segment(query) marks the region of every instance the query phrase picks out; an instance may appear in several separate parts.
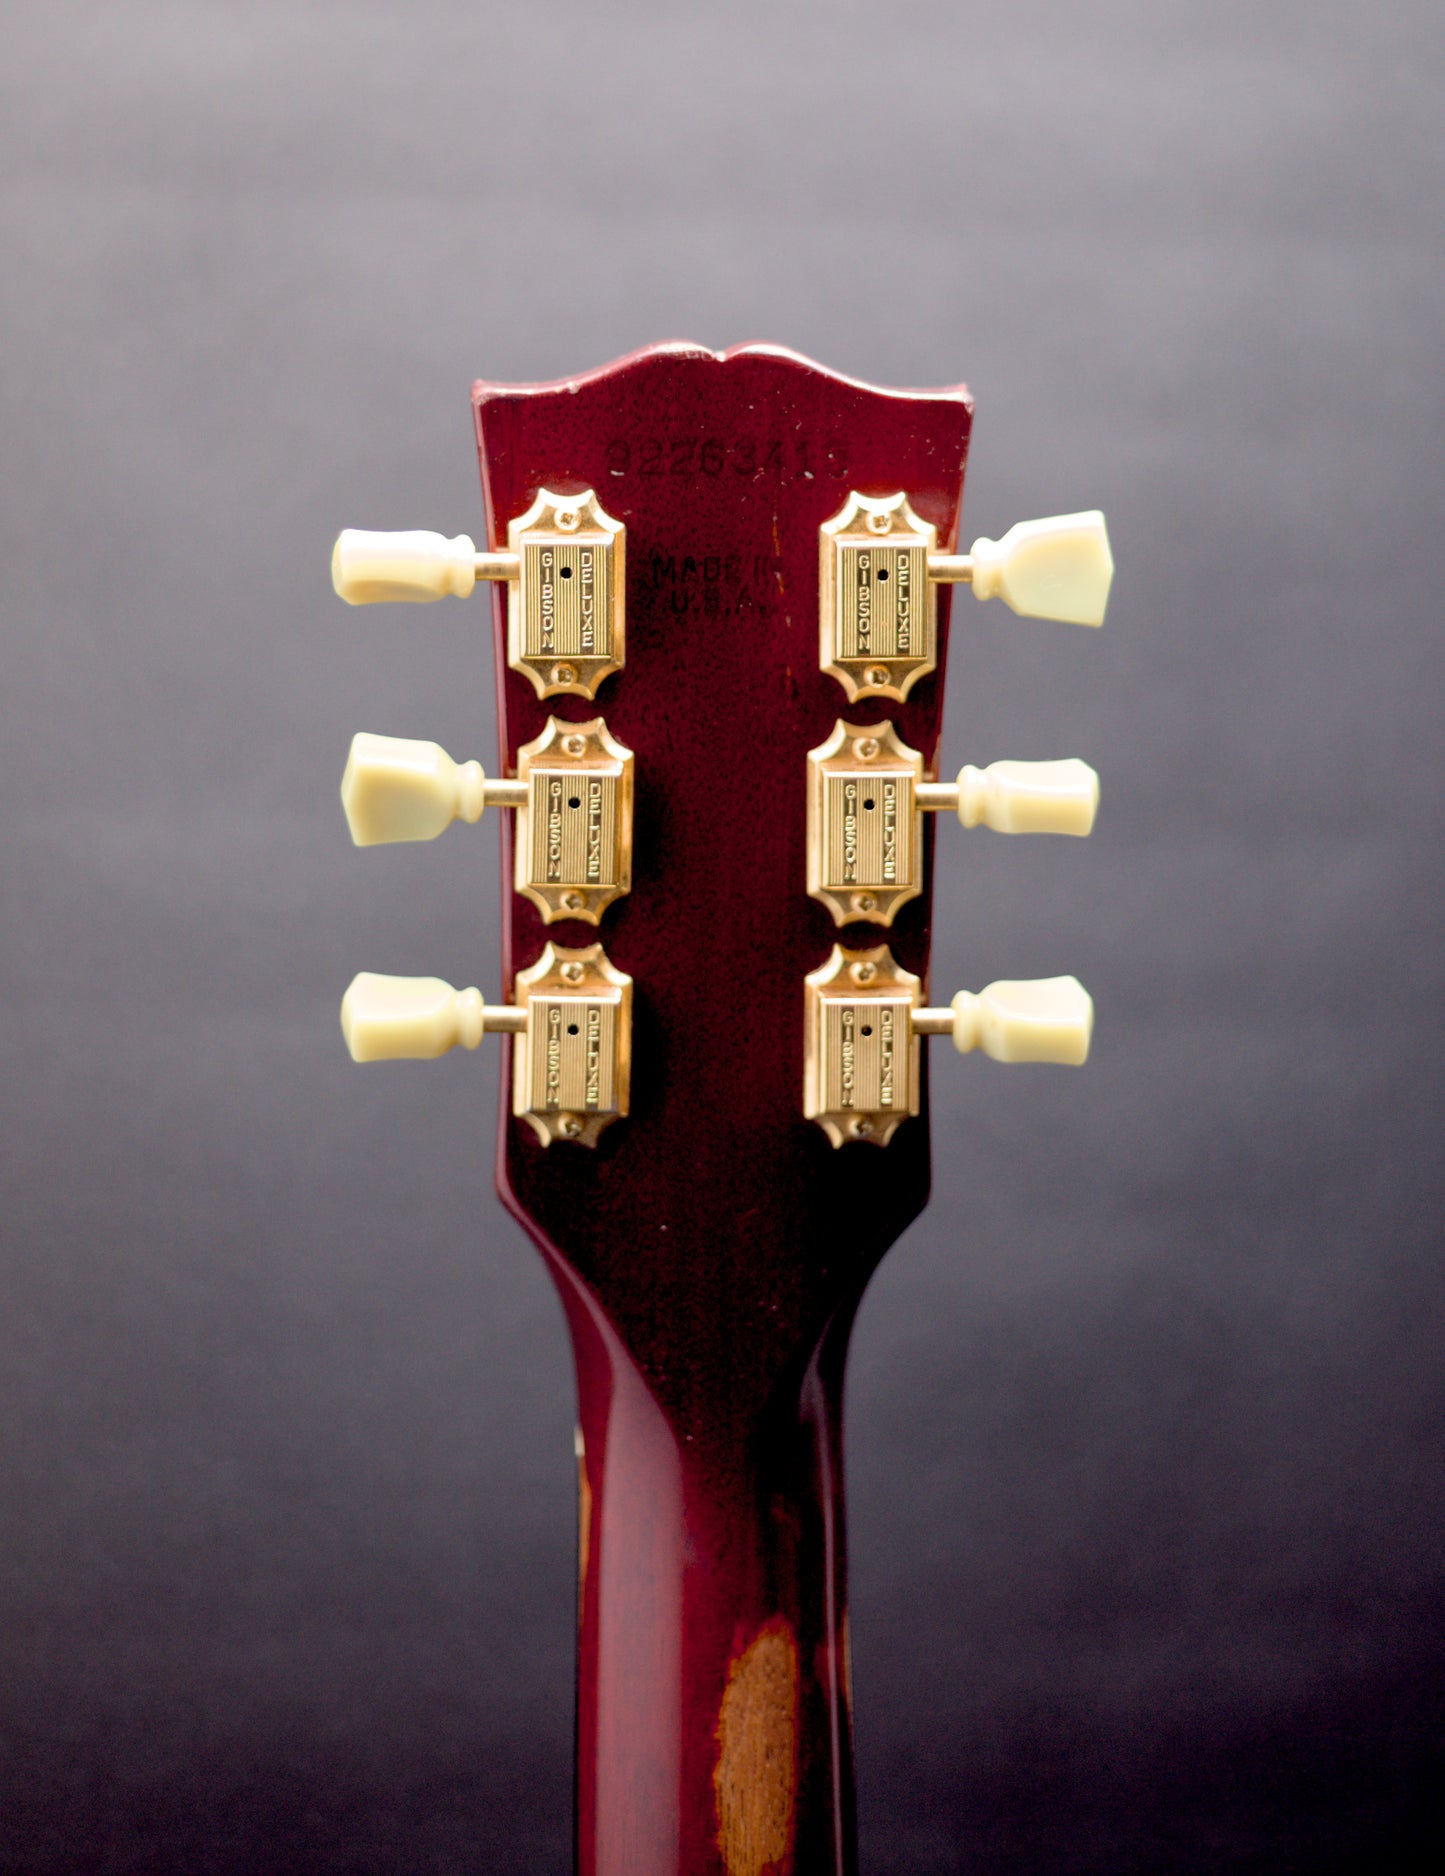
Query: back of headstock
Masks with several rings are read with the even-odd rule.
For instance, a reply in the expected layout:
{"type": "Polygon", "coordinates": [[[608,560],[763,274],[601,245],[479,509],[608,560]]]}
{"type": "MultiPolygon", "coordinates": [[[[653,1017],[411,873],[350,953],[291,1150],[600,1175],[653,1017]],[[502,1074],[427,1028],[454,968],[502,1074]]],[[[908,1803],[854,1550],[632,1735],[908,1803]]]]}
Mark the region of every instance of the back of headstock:
{"type": "MultiPolygon", "coordinates": [[[[551,717],[586,718],[598,712],[638,762],[632,888],[594,931],[546,924],[530,901],[512,897],[504,942],[504,980],[553,941],[580,946],[602,935],[608,957],[635,982],[631,1115],[603,1132],[594,1153],[543,1149],[526,1124],[505,1124],[499,1166],[504,1199],[589,1285],[679,1429],[706,1441],[723,1413],[757,1414],[781,1368],[815,1343],[823,1322],[927,1201],[927,1112],[880,1152],[838,1152],[803,1112],[803,978],[829,956],[837,928],[806,890],[806,752],[825,740],[847,703],[838,682],[819,668],[818,533],[855,487],[873,494],[908,487],[916,508],[953,543],[971,414],[965,394],[885,395],[841,380],[769,347],[716,355],[684,347],[657,349],[560,388],[477,387],[474,398],[492,538],[545,487],[567,494],[589,490],[627,530],[626,664],[596,698],[544,697],[506,663],[504,621],[498,617],[500,728],[505,772],[551,717]]],[[[931,763],[939,733],[948,595],[943,595],[938,675],[882,706],[931,763]]],[[[889,939],[901,964],[927,976],[927,894],[900,910],[889,939]]]]}
{"type": "Polygon", "coordinates": [[[935,781],[952,583],[966,579],[1024,611],[1097,623],[1110,572],[1100,522],[1073,516],[954,553],[971,414],[966,392],[879,392],[765,345],[720,354],[674,344],[560,384],[474,388],[489,540],[342,536],[337,585],[351,599],[439,596],[493,580],[501,780],[425,746],[358,738],[344,792],[357,839],[418,838],[500,806],[505,896],[501,1004],[430,981],[357,979],[343,1020],[358,1055],[433,1054],[496,1028],[511,1055],[497,1164],[500,1194],[543,1250],[566,1306],[578,1361],[582,1524],[578,1774],[579,1868],[627,1876],[852,1867],[839,1434],[847,1329],[870,1271],[928,1198],[927,1034],[942,1032],[1003,1059],[1082,1060],[1088,1000],[1069,979],[926,1007],[934,808],[1011,831],[1087,832],[1097,786],[1083,764],[1005,765],[935,781]]]}

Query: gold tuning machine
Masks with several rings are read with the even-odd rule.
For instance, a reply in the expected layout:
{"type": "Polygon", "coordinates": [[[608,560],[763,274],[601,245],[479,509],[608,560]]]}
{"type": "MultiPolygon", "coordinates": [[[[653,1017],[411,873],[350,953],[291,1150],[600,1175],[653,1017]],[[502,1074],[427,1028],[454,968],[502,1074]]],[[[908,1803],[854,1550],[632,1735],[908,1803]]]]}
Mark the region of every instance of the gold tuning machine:
{"type": "Polygon", "coordinates": [[[1090,625],[1102,624],[1114,569],[1103,516],[1097,511],[1018,523],[998,542],[981,537],[966,556],[938,552],[936,529],[915,512],[904,493],[875,499],[855,492],[820,532],[820,664],[839,680],[851,701],[861,696],[903,699],[916,681],[937,667],[936,586],[941,583],[970,583],[979,600],[999,596],[1015,611],[1026,616],[1090,625]]]}
{"type": "Polygon", "coordinates": [[[516,779],[488,779],[477,761],[458,764],[438,744],[362,733],[354,737],[340,792],[353,840],[359,845],[433,839],[456,819],[477,822],[487,805],[517,810],[514,888],[538,907],[547,923],[569,918],[597,925],[605,908],[631,888],[634,754],[610,736],[602,717],[578,724],[551,717],[543,734],[518,750],[516,779]]]}
{"type": "Polygon", "coordinates": [[[808,892],[829,908],[838,926],[857,920],[890,926],[898,907],[923,891],[922,812],[952,810],[965,827],[982,825],[1007,833],[1048,832],[1081,836],[1091,832],[1100,789],[1096,772],[1082,761],[995,762],[983,770],[967,764],[952,783],[925,780],[922,755],[903,742],[890,722],[861,726],[839,721],[828,741],[808,753],[808,892]]]}
{"type": "Polygon", "coordinates": [[[961,1054],[977,1048],[1000,1063],[1045,1062],[1079,1065],[1087,1058],[1094,1012],[1090,996],[1074,977],[994,983],[978,993],[959,992],[947,1008],[924,1008],[922,980],[899,966],[887,946],[851,951],[836,945],[826,964],[805,979],[806,1010],[804,1113],[822,1127],[835,1147],[854,1141],[886,1144],[900,1123],[919,1111],[922,1036],[949,1033],[961,1054]]]}
{"type": "Polygon", "coordinates": [[[543,488],[527,512],[509,523],[507,551],[479,552],[468,536],[447,537],[428,531],[384,533],[347,529],[337,538],[331,563],[336,593],[353,605],[395,601],[423,602],[471,595],[478,579],[508,583],[508,663],[528,678],[539,697],[562,693],[593,699],[601,682],[625,663],[625,527],[603,511],[593,491],[562,495],[543,488]]]}
{"type": "Polygon", "coordinates": [[[611,964],[600,945],[574,950],[547,944],[537,963],[516,975],[514,1003],[488,1007],[475,987],[458,991],[443,980],[360,973],[349,986],[341,1006],[341,1026],[354,1061],[437,1058],[458,1045],[473,1051],[487,1032],[513,1034],[513,1113],[529,1122],[544,1147],[560,1140],[593,1147],[604,1128],[629,1112],[632,979],[611,964]]]}

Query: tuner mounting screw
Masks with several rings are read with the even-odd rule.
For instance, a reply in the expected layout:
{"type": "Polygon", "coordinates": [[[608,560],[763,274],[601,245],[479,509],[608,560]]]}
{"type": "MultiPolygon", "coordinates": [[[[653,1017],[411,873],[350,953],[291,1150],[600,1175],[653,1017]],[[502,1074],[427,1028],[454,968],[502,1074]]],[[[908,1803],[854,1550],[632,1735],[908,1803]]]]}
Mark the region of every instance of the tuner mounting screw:
{"type": "Polygon", "coordinates": [[[855,981],[861,984],[865,984],[871,981],[876,974],[876,967],[872,962],[864,961],[857,961],[852,966],[852,975],[855,981]]]}
{"type": "Polygon", "coordinates": [[[575,1138],[582,1132],[582,1122],[575,1114],[565,1114],[559,1117],[557,1124],[559,1133],[568,1138],[575,1138]]]}
{"type": "Polygon", "coordinates": [[[874,759],[879,753],[879,742],[874,737],[865,737],[858,740],[855,745],[855,753],[861,759],[866,761],[874,759]]]}
{"type": "Polygon", "coordinates": [[[583,976],[583,967],[579,962],[571,961],[562,966],[561,976],[569,983],[579,982],[583,976]]]}
{"type": "Polygon", "coordinates": [[[865,682],[872,687],[881,687],[887,685],[889,681],[889,672],[885,667],[878,665],[872,665],[867,668],[864,674],[865,682]]]}
{"type": "Polygon", "coordinates": [[[576,684],[578,679],[578,673],[576,667],[564,662],[552,666],[549,675],[550,681],[557,686],[572,686],[576,684]]]}
{"type": "Polygon", "coordinates": [[[584,897],[581,893],[573,891],[563,895],[562,904],[565,908],[571,911],[577,911],[582,909],[586,902],[584,897]]]}
{"type": "Polygon", "coordinates": [[[856,1138],[868,1138],[874,1131],[873,1123],[865,1117],[857,1117],[850,1124],[849,1132],[856,1138]]]}
{"type": "Polygon", "coordinates": [[[860,892],[852,895],[851,900],[852,909],[860,913],[870,913],[877,908],[877,900],[874,894],[867,892],[860,892]]]}
{"type": "Polygon", "coordinates": [[[576,734],[570,734],[562,739],[562,750],[570,756],[579,757],[586,752],[586,740],[583,736],[576,734]]]}
{"type": "Polygon", "coordinates": [[[870,532],[881,535],[889,533],[892,527],[892,517],[890,513],[873,511],[868,514],[866,522],[867,527],[870,532]]]}
{"type": "Polygon", "coordinates": [[[569,532],[574,531],[579,527],[580,516],[578,510],[574,508],[564,508],[556,511],[555,519],[558,529],[569,532]]]}

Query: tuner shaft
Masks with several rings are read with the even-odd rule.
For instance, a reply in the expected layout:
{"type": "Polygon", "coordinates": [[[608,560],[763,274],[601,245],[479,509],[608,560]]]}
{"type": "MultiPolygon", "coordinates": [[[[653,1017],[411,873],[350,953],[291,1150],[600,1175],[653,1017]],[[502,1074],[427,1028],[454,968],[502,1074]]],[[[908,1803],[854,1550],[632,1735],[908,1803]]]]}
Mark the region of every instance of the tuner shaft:
{"type": "Polygon", "coordinates": [[[971,584],[974,577],[975,563],[972,555],[955,555],[939,553],[930,553],[927,558],[927,570],[929,579],[940,584],[962,583],[971,584]]]}

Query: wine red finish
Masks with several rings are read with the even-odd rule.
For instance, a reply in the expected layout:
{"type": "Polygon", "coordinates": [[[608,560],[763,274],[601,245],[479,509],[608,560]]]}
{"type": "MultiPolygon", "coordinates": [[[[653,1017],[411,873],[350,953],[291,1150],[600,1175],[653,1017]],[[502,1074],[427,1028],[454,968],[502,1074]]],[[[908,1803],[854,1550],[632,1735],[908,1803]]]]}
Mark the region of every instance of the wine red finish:
{"type": "Polygon", "coordinates": [[[927,1201],[928,1116],[905,1123],[889,1146],[833,1146],[803,1114],[803,980],[835,943],[890,944],[903,965],[927,978],[929,893],[903,907],[890,933],[856,925],[842,935],[805,890],[805,758],[839,719],[893,722],[931,764],[938,742],[950,591],[939,590],[940,666],[902,703],[853,704],[818,664],[818,530],[850,492],[907,495],[954,547],[971,410],[965,391],[884,392],[841,378],[779,348],[663,345],[557,385],[474,388],[489,537],[496,547],[539,490],[593,490],[626,529],[626,667],[588,701],[537,697],[505,664],[505,596],[495,610],[503,772],[552,715],[580,721],[599,712],[637,759],[634,889],[593,927],[543,924],[530,903],[508,891],[505,982],[551,939],[565,945],[595,941],[635,980],[632,1115],[607,1129],[597,1149],[540,1146],[527,1125],[504,1118],[497,1176],[503,1200],[541,1246],[574,1334],[583,1453],[576,1858],[580,1876],[803,1876],[856,1869],[845,1617],[841,1389],[848,1332],[864,1285],[880,1257],[927,1201]]]}

